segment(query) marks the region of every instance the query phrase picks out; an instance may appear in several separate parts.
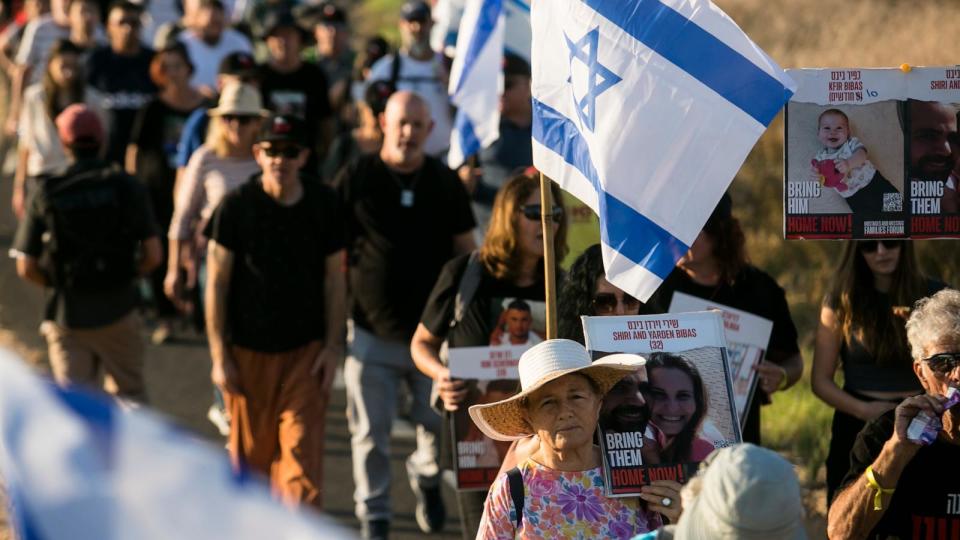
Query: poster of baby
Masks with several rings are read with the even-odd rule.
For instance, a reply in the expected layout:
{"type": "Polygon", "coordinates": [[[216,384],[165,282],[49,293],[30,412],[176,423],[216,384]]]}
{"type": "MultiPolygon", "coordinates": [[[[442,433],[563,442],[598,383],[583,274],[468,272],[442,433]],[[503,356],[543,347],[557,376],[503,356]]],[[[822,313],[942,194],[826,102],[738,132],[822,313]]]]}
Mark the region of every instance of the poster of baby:
{"type": "Polygon", "coordinates": [[[936,67],[914,68],[905,65],[900,68],[841,68],[788,70],[799,88],[786,107],[784,177],[784,236],[789,239],[936,238],[960,238],[960,199],[957,180],[960,175],[960,139],[958,135],[958,111],[960,107],[960,67],[936,67]]]}

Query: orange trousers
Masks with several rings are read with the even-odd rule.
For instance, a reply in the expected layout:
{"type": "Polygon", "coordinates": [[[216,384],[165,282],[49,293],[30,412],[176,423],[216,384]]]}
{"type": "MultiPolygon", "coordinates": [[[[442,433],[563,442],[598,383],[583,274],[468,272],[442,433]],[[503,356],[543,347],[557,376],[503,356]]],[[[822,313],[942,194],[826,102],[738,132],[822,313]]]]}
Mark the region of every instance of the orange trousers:
{"type": "Polygon", "coordinates": [[[321,349],[321,342],[315,341],[294,350],[281,353],[265,353],[233,346],[231,352],[237,367],[240,394],[225,393],[223,398],[232,423],[227,447],[234,467],[244,466],[269,476],[272,493],[288,506],[308,505],[322,510],[322,490],[325,416],[329,395],[322,392],[319,377],[311,374],[311,369],[321,349]]]}

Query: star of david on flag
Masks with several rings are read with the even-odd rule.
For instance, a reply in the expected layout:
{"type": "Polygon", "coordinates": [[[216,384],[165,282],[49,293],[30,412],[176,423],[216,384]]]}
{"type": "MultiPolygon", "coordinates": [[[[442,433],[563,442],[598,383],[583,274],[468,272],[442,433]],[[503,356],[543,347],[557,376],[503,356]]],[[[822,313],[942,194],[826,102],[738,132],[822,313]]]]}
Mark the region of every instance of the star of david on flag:
{"type": "Polygon", "coordinates": [[[533,145],[535,166],[599,215],[603,257],[607,280],[642,300],[648,299],[688,249],[758,139],[795,90],[795,83],[718,8],[707,0],[534,0],[532,5],[533,145]]]}

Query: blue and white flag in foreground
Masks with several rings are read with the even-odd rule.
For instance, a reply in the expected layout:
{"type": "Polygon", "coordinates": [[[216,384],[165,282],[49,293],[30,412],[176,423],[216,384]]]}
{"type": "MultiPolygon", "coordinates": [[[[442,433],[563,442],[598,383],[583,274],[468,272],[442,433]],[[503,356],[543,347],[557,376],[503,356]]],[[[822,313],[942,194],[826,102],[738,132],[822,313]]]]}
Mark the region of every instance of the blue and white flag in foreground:
{"type": "Polygon", "coordinates": [[[235,478],[223,450],[193,439],[144,411],[121,412],[103,397],[76,390],[63,390],[37,377],[9,352],[0,348],[0,476],[10,498],[13,521],[22,540],[206,540],[225,537],[233,540],[350,538],[349,532],[323,523],[319,517],[290,511],[271,498],[264,483],[235,478]]]}
{"type": "Polygon", "coordinates": [[[462,165],[466,159],[497,140],[499,136],[499,97],[502,84],[502,73],[504,29],[503,0],[468,0],[460,25],[455,56],[451,71],[449,91],[452,103],[458,108],[451,136],[450,148],[448,154],[448,164],[452,169],[462,165]]]}
{"type": "Polygon", "coordinates": [[[535,166],[594,210],[600,218],[603,257],[608,280],[644,301],[653,293],[694,240],[754,144],[792,94],[795,84],[723,12],[706,0],[535,0],[532,7],[533,141],[535,166]]]}

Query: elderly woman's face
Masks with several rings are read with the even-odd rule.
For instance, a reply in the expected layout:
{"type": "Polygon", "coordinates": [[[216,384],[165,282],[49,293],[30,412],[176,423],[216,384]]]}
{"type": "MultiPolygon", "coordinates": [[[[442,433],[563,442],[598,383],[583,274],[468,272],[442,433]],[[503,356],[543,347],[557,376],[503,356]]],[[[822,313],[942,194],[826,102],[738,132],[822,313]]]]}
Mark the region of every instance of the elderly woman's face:
{"type": "MultiPolygon", "coordinates": [[[[919,361],[914,363],[914,369],[926,391],[929,393],[945,395],[949,386],[960,388],[960,366],[948,371],[949,364],[934,360],[933,362],[919,361]]],[[[947,337],[932,345],[924,346],[924,359],[929,358],[935,355],[947,353],[960,353],[960,337],[947,337]]]]}
{"type": "Polygon", "coordinates": [[[679,369],[661,367],[649,371],[651,404],[651,420],[665,435],[672,437],[681,433],[696,412],[696,403],[693,382],[687,373],[679,369]]]}
{"type": "Polygon", "coordinates": [[[593,436],[597,423],[601,400],[586,377],[578,374],[570,374],[562,377],[548,383],[530,395],[527,400],[526,411],[526,419],[542,442],[551,449],[559,451],[569,451],[593,444],[593,436]]]}

